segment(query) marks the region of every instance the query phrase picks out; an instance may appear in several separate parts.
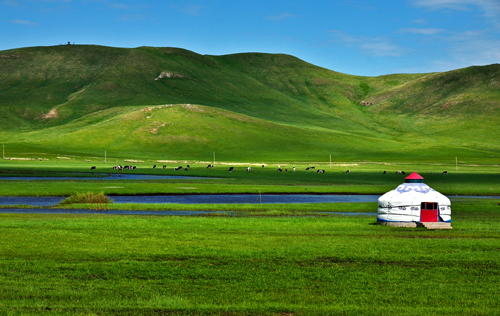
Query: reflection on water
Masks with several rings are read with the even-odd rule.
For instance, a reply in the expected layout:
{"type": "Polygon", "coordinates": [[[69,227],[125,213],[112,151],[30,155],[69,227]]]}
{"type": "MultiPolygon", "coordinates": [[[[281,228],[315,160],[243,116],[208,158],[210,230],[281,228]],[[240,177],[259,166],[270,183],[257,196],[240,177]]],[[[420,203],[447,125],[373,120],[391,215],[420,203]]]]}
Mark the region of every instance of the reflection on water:
{"type": "MultiPolygon", "coordinates": [[[[197,195],[156,195],[146,196],[142,195],[132,196],[111,196],[115,203],[161,204],[165,203],[186,204],[248,204],[305,203],[336,203],[345,202],[349,203],[370,202],[377,202],[380,195],[319,195],[297,194],[265,194],[261,195],[255,194],[217,194],[213,195],[207,194],[201,194],[197,195]]],[[[19,205],[42,206],[52,206],[57,204],[62,201],[65,197],[0,197],[0,205],[19,205]]],[[[453,201],[468,198],[500,198],[497,196],[455,196],[449,198],[453,201]]]]}
{"type": "MultiPolygon", "coordinates": [[[[262,195],[254,194],[220,194],[214,195],[203,194],[199,195],[163,195],[141,196],[111,196],[115,203],[130,203],[153,204],[173,203],[180,204],[256,204],[260,203],[264,204],[287,203],[314,203],[363,202],[376,202],[379,196],[377,195],[317,195],[295,194],[280,194],[276,195],[266,194],[262,195]]],[[[65,197],[0,197],[0,205],[19,205],[42,206],[50,206],[58,204],[65,197]]]]}

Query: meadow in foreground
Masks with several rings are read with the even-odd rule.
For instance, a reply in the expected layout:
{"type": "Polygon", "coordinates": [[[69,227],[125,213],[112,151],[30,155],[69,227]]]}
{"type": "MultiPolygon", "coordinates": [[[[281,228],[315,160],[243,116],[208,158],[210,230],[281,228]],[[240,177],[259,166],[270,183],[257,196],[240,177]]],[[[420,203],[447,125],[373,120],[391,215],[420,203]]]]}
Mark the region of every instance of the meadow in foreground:
{"type": "Polygon", "coordinates": [[[394,228],[375,225],[375,217],[181,217],[81,215],[0,215],[0,275],[0,310],[6,314],[109,314],[132,315],[167,314],[178,315],[313,315],[336,314],[381,315],[453,315],[461,314],[494,315],[500,313],[500,258],[499,207],[493,200],[469,201],[457,202],[452,231],[394,228]]]}

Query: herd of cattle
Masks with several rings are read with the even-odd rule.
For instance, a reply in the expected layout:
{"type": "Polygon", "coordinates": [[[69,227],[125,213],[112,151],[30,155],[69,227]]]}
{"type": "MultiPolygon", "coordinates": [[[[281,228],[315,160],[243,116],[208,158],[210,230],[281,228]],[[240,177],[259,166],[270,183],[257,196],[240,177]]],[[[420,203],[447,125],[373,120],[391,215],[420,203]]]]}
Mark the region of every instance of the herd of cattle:
{"type": "MultiPolygon", "coordinates": [[[[119,171],[123,171],[123,169],[131,170],[135,170],[137,166],[128,165],[124,166],[120,165],[117,165],[112,168],[119,171]]],[[[178,167],[174,167],[175,172],[176,171],[181,170],[189,171],[190,165],[185,166],[187,167],[180,166],[178,167]]],[[[279,165],[277,168],[278,173],[279,172],[288,172],[288,168],[283,170],[279,165]]],[[[325,173],[325,169],[317,169],[316,173],[325,173]]],[[[310,167],[306,167],[305,169],[306,171],[311,170],[316,168],[312,166],[310,167]]],[[[406,174],[405,171],[397,171],[396,174],[406,174]]],[[[214,164],[210,164],[206,167],[209,168],[214,168],[214,164]]],[[[230,167],[228,171],[231,172],[234,170],[234,167],[230,167]]],[[[246,169],[248,173],[249,172],[251,171],[251,167],[247,167],[246,169]]],[[[96,166],[92,166],[90,170],[96,170],[96,166]]],[[[442,175],[447,175],[448,171],[443,171],[442,175]]],[[[294,166],[293,167],[292,172],[296,172],[296,167],[294,166]]],[[[157,165],[153,165],[153,169],[157,169],[157,165]]],[[[351,170],[347,169],[346,173],[351,173],[351,170]]],[[[163,169],[165,169],[168,167],[165,165],[163,165],[163,169]]],[[[384,169],[383,174],[387,174],[387,170],[386,172],[384,169]]],[[[262,168],[265,168],[265,165],[262,165],[262,168]]]]}

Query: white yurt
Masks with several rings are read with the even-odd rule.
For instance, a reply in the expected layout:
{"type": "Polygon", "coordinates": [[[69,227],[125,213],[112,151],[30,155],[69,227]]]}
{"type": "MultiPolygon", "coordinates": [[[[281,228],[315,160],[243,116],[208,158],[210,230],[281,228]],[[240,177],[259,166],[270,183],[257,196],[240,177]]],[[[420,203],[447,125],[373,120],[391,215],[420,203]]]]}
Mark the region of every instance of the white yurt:
{"type": "Polygon", "coordinates": [[[378,213],[377,220],[379,224],[394,226],[404,226],[415,227],[417,223],[438,222],[451,223],[451,205],[450,201],[447,197],[431,188],[423,182],[423,178],[415,172],[405,178],[405,183],[401,184],[397,188],[386,193],[378,199],[378,213]]]}

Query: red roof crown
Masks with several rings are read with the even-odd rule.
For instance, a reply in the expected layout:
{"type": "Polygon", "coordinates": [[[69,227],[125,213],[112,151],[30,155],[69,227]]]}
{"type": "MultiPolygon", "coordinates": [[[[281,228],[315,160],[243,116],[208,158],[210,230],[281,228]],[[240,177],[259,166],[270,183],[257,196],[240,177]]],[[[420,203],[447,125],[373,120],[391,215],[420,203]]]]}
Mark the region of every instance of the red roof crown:
{"type": "Polygon", "coordinates": [[[414,172],[407,177],[404,179],[413,180],[421,180],[425,179],[418,174],[419,173],[414,172]]]}

